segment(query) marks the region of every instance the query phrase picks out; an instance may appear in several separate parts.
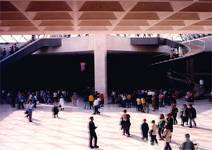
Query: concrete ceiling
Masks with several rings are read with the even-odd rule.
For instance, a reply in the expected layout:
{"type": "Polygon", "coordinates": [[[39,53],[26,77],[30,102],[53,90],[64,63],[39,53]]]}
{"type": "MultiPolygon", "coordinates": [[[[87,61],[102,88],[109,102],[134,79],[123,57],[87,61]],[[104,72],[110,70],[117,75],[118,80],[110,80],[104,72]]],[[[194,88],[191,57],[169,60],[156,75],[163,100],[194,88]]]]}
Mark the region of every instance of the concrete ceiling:
{"type": "Polygon", "coordinates": [[[57,33],[91,33],[95,32],[118,33],[142,33],[161,32],[170,33],[199,32],[204,33],[202,32],[212,33],[212,0],[118,0],[101,0],[97,1],[91,0],[74,0],[76,1],[68,0],[64,1],[60,0],[55,1],[41,0],[37,1],[21,0],[15,1],[0,1],[0,34],[39,34],[48,33],[52,34],[57,33]]]}

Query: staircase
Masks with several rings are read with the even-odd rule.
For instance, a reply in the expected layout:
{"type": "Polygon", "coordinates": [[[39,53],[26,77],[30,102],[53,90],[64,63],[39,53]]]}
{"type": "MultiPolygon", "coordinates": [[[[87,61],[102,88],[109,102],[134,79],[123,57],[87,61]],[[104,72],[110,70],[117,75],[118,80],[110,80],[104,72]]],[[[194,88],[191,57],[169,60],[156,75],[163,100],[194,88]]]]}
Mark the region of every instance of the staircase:
{"type": "Polygon", "coordinates": [[[3,69],[7,67],[9,65],[16,62],[17,61],[28,55],[29,55],[40,49],[44,47],[56,47],[61,46],[62,41],[61,40],[60,38],[42,38],[44,39],[39,39],[31,42],[27,44],[14,53],[1,60],[0,61],[0,67],[3,69]]]}

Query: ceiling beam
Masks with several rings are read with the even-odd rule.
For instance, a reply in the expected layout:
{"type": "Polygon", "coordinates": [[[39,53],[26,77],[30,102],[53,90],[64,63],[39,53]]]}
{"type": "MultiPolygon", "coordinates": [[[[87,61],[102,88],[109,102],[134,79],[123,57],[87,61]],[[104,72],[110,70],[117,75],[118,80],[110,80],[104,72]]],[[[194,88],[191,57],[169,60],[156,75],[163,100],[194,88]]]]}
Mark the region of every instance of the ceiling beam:
{"type": "MultiPolygon", "coordinates": [[[[181,12],[179,11],[195,3],[197,0],[193,0],[195,1],[182,1],[178,2],[180,1],[176,2],[177,1],[170,2],[169,0],[169,2],[174,10],[173,12],[169,12],[168,15],[167,15],[161,19],[157,21],[156,21],[150,25],[150,27],[145,30],[149,30],[150,29],[159,23],[167,19],[173,15],[179,12],[181,12]]],[[[160,14],[157,15],[160,17],[160,14]]]]}
{"type": "Polygon", "coordinates": [[[110,29],[110,31],[113,31],[115,28],[126,15],[126,14],[130,12],[131,9],[133,9],[133,7],[137,4],[138,0],[136,1],[127,1],[122,3],[121,1],[120,4],[121,4],[125,11],[126,12],[123,12],[115,22],[110,29]]]}
{"type": "Polygon", "coordinates": [[[25,1],[24,3],[19,1],[20,2],[16,1],[10,1],[12,5],[13,4],[27,19],[40,31],[41,31],[41,30],[37,24],[33,21],[25,11],[23,8],[23,5],[27,3],[25,1]]]}
{"type": "MultiPolygon", "coordinates": [[[[184,28],[188,27],[195,24],[200,22],[205,21],[210,18],[212,17],[212,13],[211,12],[203,13],[199,12],[198,15],[200,19],[201,20],[195,20],[190,23],[185,24],[185,26],[179,29],[182,30],[184,28]]],[[[203,24],[202,26],[204,26],[203,24]]]]}

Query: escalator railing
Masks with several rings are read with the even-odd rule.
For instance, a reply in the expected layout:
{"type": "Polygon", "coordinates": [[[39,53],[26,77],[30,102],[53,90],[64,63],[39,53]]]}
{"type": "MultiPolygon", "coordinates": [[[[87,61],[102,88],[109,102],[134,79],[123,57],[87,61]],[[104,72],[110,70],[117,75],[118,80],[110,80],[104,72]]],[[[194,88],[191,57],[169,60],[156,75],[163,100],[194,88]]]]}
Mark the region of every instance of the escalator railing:
{"type": "Polygon", "coordinates": [[[42,38],[44,39],[39,39],[31,42],[26,45],[7,57],[2,59],[1,61],[0,59],[0,65],[2,69],[3,67],[3,69],[9,65],[21,59],[26,56],[31,54],[36,51],[42,48],[43,47],[54,47],[61,46],[62,41],[61,40],[60,38],[42,38]]]}

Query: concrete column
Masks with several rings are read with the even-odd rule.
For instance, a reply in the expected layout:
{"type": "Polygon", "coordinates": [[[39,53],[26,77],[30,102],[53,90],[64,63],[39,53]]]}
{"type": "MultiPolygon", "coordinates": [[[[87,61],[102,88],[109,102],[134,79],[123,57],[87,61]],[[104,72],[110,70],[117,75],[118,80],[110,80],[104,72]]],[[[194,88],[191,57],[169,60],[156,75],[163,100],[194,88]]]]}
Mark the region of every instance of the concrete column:
{"type": "Polygon", "coordinates": [[[94,37],[94,66],[95,82],[95,90],[99,92],[104,94],[106,98],[104,99],[106,100],[105,102],[107,103],[107,69],[106,64],[107,66],[106,59],[107,51],[106,38],[106,34],[95,34],[94,37]]]}

